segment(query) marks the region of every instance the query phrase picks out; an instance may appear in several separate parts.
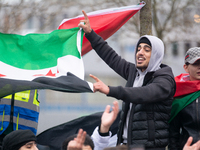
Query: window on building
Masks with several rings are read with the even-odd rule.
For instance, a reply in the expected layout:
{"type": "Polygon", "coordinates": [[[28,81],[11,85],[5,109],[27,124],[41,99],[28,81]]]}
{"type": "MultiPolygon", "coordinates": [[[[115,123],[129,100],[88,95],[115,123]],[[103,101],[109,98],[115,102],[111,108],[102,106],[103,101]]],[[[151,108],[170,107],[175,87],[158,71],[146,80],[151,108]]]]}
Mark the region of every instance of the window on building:
{"type": "Polygon", "coordinates": [[[56,16],[55,15],[51,15],[50,18],[51,18],[50,21],[51,19],[50,23],[50,27],[53,31],[54,30],[57,28],[56,23],[56,16]]]}
{"type": "Polygon", "coordinates": [[[193,21],[193,14],[192,9],[188,7],[189,8],[184,9],[183,18],[184,18],[183,22],[184,26],[189,27],[193,21]]]}
{"type": "Polygon", "coordinates": [[[190,50],[191,46],[189,42],[185,42],[184,48],[185,50],[184,49],[185,53],[188,51],[189,48],[190,50]]]}
{"type": "Polygon", "coordinates": [[[39,28],[42,29],[44,28],[45,24],[44,20],[45,22],[45,17],[42,15],[41,14],[39,21],[40,19],[40,24],[39,28]]]}
{"type": "Polygon", "coordinates": [[[177,42],[173,42],[172,45],[172,52],[173,56],[177,56],[178,54],[178,43],[177,42]]]}
{"type": "Polygon", "coordinates": [[[10,27],[10,16],[6,14],[5,13],[4,20],[3,32],[7,33],[10,27]]]}
{"type": "Polygon", "coordinates": [[[33,16],[29,16],[28,20],[27,21],[27,28],[29,29],[33,29],[33,16]]]}
{"type": "Polygon", "coordinates": [[[21,15],[19,14],[17,14],[15,18],[15,25],[17,29],[19,29],[21,25],[22,21],[21,20],[21,15]]]}
{"type": "Polygon", "coordinates": [[[200,8],[196,8],[194,11],[194,22],[199,24],[200,22],[200,8]]]}
{"type": "Polygon", "coordinates": [[[200,42],[198,42],[197,45],[197,47],[200,47],[200,42]]]}

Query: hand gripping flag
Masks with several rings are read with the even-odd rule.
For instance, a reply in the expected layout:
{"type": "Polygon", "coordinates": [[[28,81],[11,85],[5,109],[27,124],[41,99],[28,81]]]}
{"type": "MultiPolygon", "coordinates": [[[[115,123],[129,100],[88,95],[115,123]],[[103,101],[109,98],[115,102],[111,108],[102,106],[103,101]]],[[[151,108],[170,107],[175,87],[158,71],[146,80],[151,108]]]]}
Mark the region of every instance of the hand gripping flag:
{"type": "Polygon", "coordinates": [[[66,92],[92,92],[92,84],[84,81],[84,75],[83,62],[81,56],[81,49],[82,45],[83,31],[78,28],[74,28],[62,30],[56,30],[48,34],[28,34],[24,36],[15,34],[8,34],[0,33],[0,88],[0,98],[13,93],[26,90],[33,89],[49,89],[66,92]]]}
{"type": "MultiPolygon", "coordinates": [[[[138,5],[134,5],[123,7],[106,9],[92,12],[87,14],[89,18],[91,26],[92,29],[105,40],[115,33],[118,29],[119,29],[135,14],[146,4],[144,2],[140,2],[138,5]]],[[[80,20],[83,20],[85,16],[81,15],[74,18],[66,19],[63,20],[59,26],[58,29],[68,29],[72,28],[77,27],[80,22],[80,20]]],[[[83,39],[82,54],[83,55],[90,51],[92,48],[89,42],[84,35],[83,39]]]]}

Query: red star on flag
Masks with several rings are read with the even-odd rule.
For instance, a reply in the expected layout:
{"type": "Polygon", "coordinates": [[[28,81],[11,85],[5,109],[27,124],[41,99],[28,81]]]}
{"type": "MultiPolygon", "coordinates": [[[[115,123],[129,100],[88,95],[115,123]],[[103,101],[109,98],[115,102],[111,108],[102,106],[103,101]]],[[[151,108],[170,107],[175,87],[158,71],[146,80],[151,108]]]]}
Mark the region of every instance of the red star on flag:
{"type": "Polygon", "coordinates": [[[51,76],[55,77],[56,75],[56,73],[52,73],[51,69],[45,76],[51,76]]]}
{"type": "Polygon", "coordinates": [[[44,74],[37,74],[32,76],[49,76],[56,77],[56,73],[52,73],[51,68],[48,73],[46,75],[44,74]]]}

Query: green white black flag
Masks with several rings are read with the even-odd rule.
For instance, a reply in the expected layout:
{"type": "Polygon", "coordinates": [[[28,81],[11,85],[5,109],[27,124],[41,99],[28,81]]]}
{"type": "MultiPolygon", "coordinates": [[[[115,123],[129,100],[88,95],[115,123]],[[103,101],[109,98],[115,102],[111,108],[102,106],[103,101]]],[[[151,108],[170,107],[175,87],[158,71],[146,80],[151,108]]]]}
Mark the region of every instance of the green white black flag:
{"type": "MultiPolygon", "coordinates": [[[[69,92],[92,92],[91,87],[89,91],[83,89],[80,91],[73,87],[74,90],[71,90],[69,85],[78,86],[78,84],[69,83],[66,78],[67,74],[74,78],[80,78],[77,80],[84,82],[84,68],[81,53],[83,35],[83,31],[78,28],[65,29],[61,30],[55,30],[48,34],[29,34],[25,35],[9,34],[0,33],[0,79],[9,79],[16,80],[17,84],[19,80],[35,82],[39,83],[44,85],[40,87],[38,84],[36,89],[41,89],[45,88],[64,91],[69,92]],[[63,80],[61,84],[66,84],[67,90],[64,85],[60,86],[55,84],[61,79],[64,80],[66,79],[67,83],[63,80]],[[56,82],[51,82],[54,80],[56,82]],[[54,83],[54,85],[50,84],[54,83]]],[[[19,88],[13,91],[13,85],[11,90],[14,92],[24,89],[29,89],[24,87],[19,88]]],[[[0,84],[0,88],[5,88],[5,85],[0,84]]],[[[31,86],[31,89],[34,89],[34,86],[31,86]]],[[[26,86],[30,83],[26,82],[26,86]]],[[[34,85],[31,82],[30,85],[34,85]]],[[[0,92],[0,97],[2,97],[1,94],[0,92]]],[[[9,81],[5,80],[3,81],[9,81]]]]}

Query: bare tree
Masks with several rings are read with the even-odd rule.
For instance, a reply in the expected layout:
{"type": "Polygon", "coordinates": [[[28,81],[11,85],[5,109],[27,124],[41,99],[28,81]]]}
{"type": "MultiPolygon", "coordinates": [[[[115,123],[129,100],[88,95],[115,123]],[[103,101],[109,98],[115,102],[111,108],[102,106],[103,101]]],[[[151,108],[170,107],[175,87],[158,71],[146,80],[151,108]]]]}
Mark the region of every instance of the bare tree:
{"type": "Polygon", "coordinates": [[[177,31],[177,27],[178,28],[182,30],[183,33],[185,28],[185,26],[184,22],[187,21],[184,19],[187,19],[189,21],[187,22],[188,26],[192,26],[194,22],[191,20],[189,20],[191,18],[183,17],[183,15],[188,15],[184,13],[187,8],[194,7],[196,7],[197,1],[198,0],[186,0],[182,1],[178,0],[163,0],[157,1],[159,0],[153,0],[152,8],[153,14],[153,25],[155,33],[160,39],[164,39],[162,38],[169,33],[174,32],[172,31],[177,31]]]}
{"type": "MultiPolygon", "coordinates": [[[[67,18],[74,17],[81,14],[81,10],[83,9],[87,12],[108,8],[132,5],[139,3],[139,0],[101,0],[95,1],[61,0],[56,0],[28,1],[20,0],[14,3],[7,3],[0,0],[0,8],[2,21],[1,22],[0,31],[6,33],[19,33],[24,27],[27,22],[34,18],[38,19],[40,24],[35,32],[46,32],[51,30],[55,30],[58,26],[62,19],[67,18]]],[[[170,33],[176,31],[177,33],[177,27],[180,32],[186,32],[186,26],[191,27],[194,23],[188,13],[191,8],[197,8],[199,5],[199,0],[152,0],[152,22],[148,22],[150,26],[152,24],[153,29],[152,34],[157,36],[164,41],[164,37],[170,33]]],[[[140,21],[139,13],[137,13],[120,29],[126,37],[131,37],[131,33],[135,33],[140,34],[140,27],[145,25],[143,24],[140,25],[140,21]]],[[[149,0],[148,3],[150,3],[151,1],[149,0]]],[[[151,34],[150,32],[146,34],[151,34]]]]}
{"type": "Polygon", "coordinates": [[[20,33],[20,31],[24,29],[21,28],[27,29],[26,28],[25,26],[28,20],[30,22],[29,26],[34,26],[30,20],[34,19],[37,20],[40,25],[36,25],[37,27],[38,28],[34,31],[37,32],[43,32],[48,31],[51,26],[55,26],[54,30],[58,27],[59,23],[58,25],[56,21],[57,16],[61,16],[60,22],[63,18],[68,16],[62,16],[63,14],[63,9],[67,9],[77,4],[77,0],[66,0],[58,1],[52,0],[32,1],[28,1],[20,0],[20,1],[13,3],[4,2],[0,1],[0,7],[2,22],[1,21],[0,31],[4,33],[20,33]],[[56,26],[54,25],[56,22],[56,26]]]}
{"type": "Polygon", "coordinates": [[[152,15],[151,10],[151,0],[144,0],[145,4],[146,2],[145,8],[144,6],[142,10],[141,8],[140,15],[140,25],[141,23],[140,30],[140,36],[147,34],[148,35],[152,35],[152,17],[151,13],[152,15]]]}

